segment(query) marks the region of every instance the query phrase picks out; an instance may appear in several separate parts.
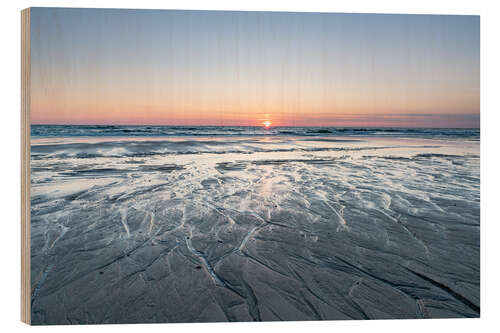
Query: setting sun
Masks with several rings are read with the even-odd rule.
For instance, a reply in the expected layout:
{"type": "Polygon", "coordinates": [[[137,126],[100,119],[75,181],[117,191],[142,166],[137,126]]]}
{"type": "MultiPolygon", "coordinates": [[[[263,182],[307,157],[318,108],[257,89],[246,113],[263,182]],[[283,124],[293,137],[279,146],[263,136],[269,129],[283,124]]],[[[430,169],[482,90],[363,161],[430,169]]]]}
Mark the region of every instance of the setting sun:
{"type": "Polygon", "coordinates": [[[264,121],[263,124],[265,128],[269,128],[272,124],[272,122],[270,121],[264,121]]]}

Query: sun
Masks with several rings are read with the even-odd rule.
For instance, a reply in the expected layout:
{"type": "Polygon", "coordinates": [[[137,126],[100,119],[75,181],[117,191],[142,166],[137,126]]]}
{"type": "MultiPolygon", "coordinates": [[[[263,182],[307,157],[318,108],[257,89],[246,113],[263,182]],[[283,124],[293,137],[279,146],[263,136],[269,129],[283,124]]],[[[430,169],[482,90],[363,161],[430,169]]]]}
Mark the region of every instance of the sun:
{"type": "Polygon", "coordinates": [[[271,127],[272,123],[271,121],[267,120],[263,122],[263,124],[266,129],[271,127]]]}

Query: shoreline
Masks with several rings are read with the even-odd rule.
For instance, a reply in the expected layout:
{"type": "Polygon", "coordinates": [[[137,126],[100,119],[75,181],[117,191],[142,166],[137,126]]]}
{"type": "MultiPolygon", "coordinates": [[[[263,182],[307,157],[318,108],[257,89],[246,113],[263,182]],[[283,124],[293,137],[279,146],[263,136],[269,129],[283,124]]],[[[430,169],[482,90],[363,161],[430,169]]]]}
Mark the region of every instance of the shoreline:
{"type": "Polygon", "coordinates": [[[479,142],[463,140],[368,137],[360,141],[331,141],[332,137],[287,137],[183,138],[168,141],[112,140],[99,143],[93,139],[63,140],[64,144],[45,143],[32,146],[32,289],[32,319],[34,324],[53,323],[199,322],[220,321],[479,317],[479,142]]]}

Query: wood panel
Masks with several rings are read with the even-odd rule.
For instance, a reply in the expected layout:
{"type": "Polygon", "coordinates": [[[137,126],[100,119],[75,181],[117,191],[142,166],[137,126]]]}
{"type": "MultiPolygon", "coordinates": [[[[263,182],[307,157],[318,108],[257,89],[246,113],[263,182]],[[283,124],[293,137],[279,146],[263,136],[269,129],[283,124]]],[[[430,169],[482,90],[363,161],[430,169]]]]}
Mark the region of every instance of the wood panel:
{"type": "Polygon", "coordinates": [[[21,164],[22,168],[21,173],[21,320],[29,325],[31,321],[31,310],[30,263],[30,100],[30,87],[31,83],[30,76],[31,72],[30,55],[30,8],[21,11],[21,164]]]}

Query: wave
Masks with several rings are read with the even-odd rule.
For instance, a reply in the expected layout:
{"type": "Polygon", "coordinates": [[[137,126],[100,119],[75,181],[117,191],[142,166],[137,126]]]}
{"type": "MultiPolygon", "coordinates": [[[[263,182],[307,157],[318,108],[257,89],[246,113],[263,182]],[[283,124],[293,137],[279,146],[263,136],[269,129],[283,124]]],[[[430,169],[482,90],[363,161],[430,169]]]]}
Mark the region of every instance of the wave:
{"type": "MultiPolygon", "coordinates": [[[[88,159],[104,157],[145,157],[163,155],[227,154],[279,153],[289,153],[302,152],[306,153],[323,152],[332,152],[374,150],[387,149],[398,147],[389,145],[379,146],[375,145],[361,146],[331,146],[319,147],[301,144],[293,140],[286,140],[265,143],[252,140],[226,140],[222,141],[194,140],[171,141],[167,140],[141,141],[123,141],[118,140],[114,141],[89,143],[84,142],[37,144],[31,146],[31,159],[66,158],[88,159]]],[[[340,140],[335,140],[334,143],[340,140]]]]}
{"type": "Polygon", "coordinates": [[[140,126],[99,125],[31,125],[31,137],[162,137],[185,136],[300,136],[385,136],[408,137],[441,137],[479,139],[480,129],[430,128],[369,128],[313,127],[275,127],[268,129],[262,127],[250,126],[140,126]]]}

